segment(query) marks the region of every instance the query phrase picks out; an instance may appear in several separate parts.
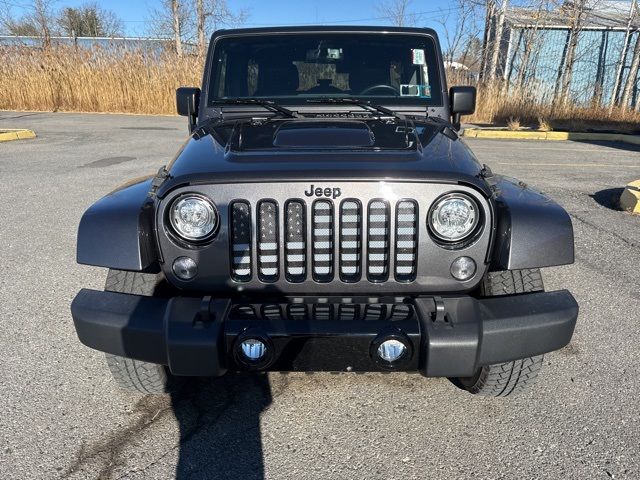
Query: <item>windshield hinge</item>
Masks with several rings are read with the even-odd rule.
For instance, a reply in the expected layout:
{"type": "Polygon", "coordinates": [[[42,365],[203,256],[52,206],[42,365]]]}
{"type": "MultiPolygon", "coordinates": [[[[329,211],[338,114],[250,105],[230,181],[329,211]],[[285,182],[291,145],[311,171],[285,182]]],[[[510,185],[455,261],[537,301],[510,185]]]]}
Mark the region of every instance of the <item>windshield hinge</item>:
{"type": "Polygon", "coordinates": [[[156,175],[153,179],[151,184],[151,188],[149,194],[155,196],[157,191],[167,178],[171,177],[170,176],[165,165],[158,170],[156,175]]]}

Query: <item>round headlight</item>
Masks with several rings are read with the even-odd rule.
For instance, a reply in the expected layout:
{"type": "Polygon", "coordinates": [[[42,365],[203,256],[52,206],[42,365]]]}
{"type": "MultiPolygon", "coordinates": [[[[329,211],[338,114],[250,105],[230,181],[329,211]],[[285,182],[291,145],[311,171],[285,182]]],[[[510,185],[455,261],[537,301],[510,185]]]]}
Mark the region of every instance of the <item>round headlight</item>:
{"type": "Polygon", "coordinates": [[[170,223],[177,234],[184,239],[194,241],[200,241],[206,239],[214,233],[218,222],[218,215],[212,202],[205,196],[194,194],[187,194],[176,199],[171,206],[169,214],[170,223]]]}
{"type": "Polygon", "coordinates": [[[454,193],[446,195],[437,201],[431,208],[428,219],[429,225],[433,234],[440,239],[449,242],[454,242],[462,240],[467,237],[473,232],[477,225],[479,220],[479,213],[477,205],[475,201],[466,195],[459,193],[454,193]]]}

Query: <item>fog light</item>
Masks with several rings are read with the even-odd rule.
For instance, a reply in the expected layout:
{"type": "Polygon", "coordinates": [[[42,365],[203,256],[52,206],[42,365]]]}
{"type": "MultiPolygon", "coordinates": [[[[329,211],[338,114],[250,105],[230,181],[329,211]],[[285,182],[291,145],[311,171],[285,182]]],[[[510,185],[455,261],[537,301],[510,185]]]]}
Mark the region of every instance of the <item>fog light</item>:
{"type": "Polygon", "coordinates": [[[196,263],[193,259],[189,257],[184,256],[182,257],[178,257],[173,263],[172,269],[175,275],[179,278],[183,280],[190,280],[195,277],[197,271],[197,267],[196,263]]]}
{"type": "Polygon", "coordinates": [[[404,343],[398,340],[391,339],[385,341],[381,343],[377,350],[377,353],[380,358],[387,362],[394,362],[398,360],[404,356],[407,352],[407,348],[404,343]]]}
{"type": "Polygon", "coordinates": [[[242,353],[248,360],[255,362],[261,360],[265,355],[267,351],[266,345],[261,341],[257,339],[249,339],[242,341],[240,345],[242,353]]]}
{"type": "Polygon", "coordinates": [[[476,265],[473,259],[469,257],[464,256],[460,257],[453,261],[450,271],[452,276],[456,279],[462,281],[468,280],[473,277],[476,271],[476,265]]]}

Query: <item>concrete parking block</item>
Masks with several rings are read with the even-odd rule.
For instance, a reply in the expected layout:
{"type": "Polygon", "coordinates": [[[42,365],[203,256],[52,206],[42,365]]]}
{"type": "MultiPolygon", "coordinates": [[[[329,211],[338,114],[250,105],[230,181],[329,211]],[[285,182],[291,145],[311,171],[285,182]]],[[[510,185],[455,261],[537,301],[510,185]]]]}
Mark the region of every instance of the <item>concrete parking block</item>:
{"type": "Polygon", "coordinates": [[[628,184],[623,191],[620,198],[620,205],[622,209],[630,212],[636,214],[640,214],[640,180],[636,180],[628,184]]]}
{"type": "Polygon", "coordinates": [[[36,138],[36,134],[33,130],[25,129],[0,129],[0,142],[5,142],[15,140],[36,138]]]}

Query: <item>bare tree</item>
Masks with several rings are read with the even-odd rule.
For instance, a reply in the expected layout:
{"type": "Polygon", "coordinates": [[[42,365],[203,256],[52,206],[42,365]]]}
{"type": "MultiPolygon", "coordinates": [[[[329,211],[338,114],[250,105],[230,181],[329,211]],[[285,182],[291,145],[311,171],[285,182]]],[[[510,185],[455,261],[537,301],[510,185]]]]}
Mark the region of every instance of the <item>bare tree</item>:
{"type": "Polygon", "coordinates": [[[75,37],[113,37],[122,35],[122,23],[114,12],[104,9],[94,2],[84,4],[78,7],[66,7],[61,10],[57,19],[57,24],[64,34],[75,37]]]}
{"type": "Polygon", "coordinates": [[[523,31],[523,49],[515,84],[520,88],[524,87],[527,76],[531,69],[532,61],[537,58],[541,41],[540,26],[544,14],[548,7],[548,0],[539,0],[537,5],[536,11],[534,15],[535,21],[531,27],[523,31]]]}
{"type": "MultiPolygon", "coordinates": [[[[638,81],[638,75],[640,68],[640,30],[636,36],[636,41],[631,64],[628,75],[622,95],[620,103],[622,110],[626,111],[629,107],[634,86],[635,86],[638,81]]],[[[640,101],[636,100],[636,108],[638,108],[640,101]]]]}
{"type": "Polygon", "coordinates": [[[492,49],[489,64],[487,77],[490,79],[496,78],[497,74],[499,57],[502,46],[502,39],[504,32],[505,17],[508,4],[508,0],[502,0],[498,13],[494,33],[492,49]]]}
{"type": "Polygon", "coordinates": [[[55,15],[53,11],[53,5],[56,0],[34,0],[32,4],[32,12],[31,16],[33,21],[40,31],[43,42],[43,46],[46,48],[50,47],[51,43],[52,25],[55,20],[55,15]]]}
{"type": "Polygon", "coordinates": [[[198,52],[202,55],[206,51],[207,36],[211,31],[215,31],[222,26],[236,26],[241,24],[246,20],[248,13],[245,9],[235,12],[230,9],[226,0],[196,0],[196,25],[198,52]]]}
{"type": "Polygon", "coordinates": [[[375,7],[377,9],[381,16],[388,19],[393,25],[400,26],[413,26],[417,23],[418,19],[416,14],[410,12],[411,0],[384,0],[375,7]]]}
{"type": "Polygon", "coordinates": [[[496,7],[495,0],[485,0],[484,9],[485,7],[485,16],[483,33],[482,54],[480,73],[480,78],[484,80],[486,77],[489,61],[490,41],[492,30],[493,21],[495,14],[495,9],[496,7]]]}
{"type": "Polygon", "coordinates": [[[198,53],[202,56],[204,54],[206,42],[206,35],[205,31],[206,27],[206,17],[204,5],[204,0],[196,0],[196,11],[197,33],[198,53]]]}
{"type": "Polygon", "coordinates": [[[632,30],[633,23],[637,12],[637,0],[632,0],[631,3],[625,31],[625,35],[620,58],[614,81],[613,89],[610,101],[610,113],[613,109],[619,100],[620,91],[622,84],[623,74],[633,31],[632,30]]]}
{"type": "Polygon", "coordinates": [[[569,28],[567,32],[567,36],[563,50],[562,59],[559,69],[554,90],[554,104],[558,102],[566,104],[569,94],[569,89],[573,76],[573,71],[576,60],[576,50],[584,22],[587,10],[587,0],[576,0],[572,2],[563,4],[562,8],[566,14],[569,20],[569,28]]]}
{"type": "Polygon", "coordinates": [[[55,21],[54,4],[56,0],[36,0],[20,5],[23,9],[25,13],[20,17],[12,15],[11,7],[17,5],[13,2],[3,0],[0,4],[0,24],[4,30],[11,35],[23,35],[40,37],[45,48],[49,47],[51,43],[51,37],[55,30],[55,21]]]}
{"type": "Polygon", "coordinates": [[[190,24],[189,13],[184,3],[179,0],[159,0],[158,7],[150,11],[150,21],[149,34],[163,38],[171,39],[171,43],[177,55],[182,56],[184,52],[184,42],[189,40],[191,33],[188,28],[190,24]]]}
{"type": "Polygon", "coordinates": [[[442,12],[442,16],[437,22],[442,26],[446,48],[444,55],[445,61],[451,63],[458,59],[470,45],[471,38],[476,38],[477,32],[477,25],[474,20],[477,16],[477,4],[461,0],[454,0],[453,7],[442,12]],[[452,10],[456,11],[455,21],[451,21],[452,10]]]}
{"type": "Polygon", "coordinates": [[[180,57],[183,55],[181,26],[180,5],[179,0],[171,0],[171,8],[173,24],[173,31],[175,44],[176,54],[180,57]]]}

